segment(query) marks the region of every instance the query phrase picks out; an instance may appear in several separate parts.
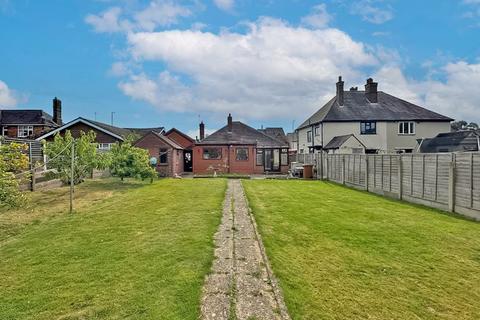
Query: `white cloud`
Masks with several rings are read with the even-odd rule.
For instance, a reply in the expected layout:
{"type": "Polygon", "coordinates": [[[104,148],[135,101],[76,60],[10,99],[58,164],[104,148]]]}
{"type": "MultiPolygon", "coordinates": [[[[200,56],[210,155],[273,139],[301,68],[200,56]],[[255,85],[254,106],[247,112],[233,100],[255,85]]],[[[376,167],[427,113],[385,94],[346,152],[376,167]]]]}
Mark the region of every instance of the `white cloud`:
{"type": "Polygon", "coordinates": [[[478,87],[480,83],[480,63],[476,64],[470,64],[464,61],[460,61],[453,63],[449,63],[442,67],[438,72],[445,80],[443,81],[431,79],[421,80],[415,80],[405,77],[402,72],[398,67],[389,67],[381,68],[375,76],[379,81],[379,89],[383,90],[411,102],[417,103],[430,109],[454,118],[478,121],[480,120],[480,91],[478,87]]]}
{"type": "Polygon", "coordinates": [[[120,21],[119,19],[122,12],[122,9],[118,7],[111,7],[99,15],[95,15],[91,14],[86,16],[85,21],[88,24],[92,25],[95,31],[95,32],[102,33],[106,32],[107,33],[119,32],[124,31],[128,27],[128,23],[125,21],[120,21]]]}
{"type": "Polygon", "coordinates": [[[394,15],[392,9],[388,6],[380,7],[379,2],[383,2],[376,0],[361,0],[356,2],[352,5],[350,13],[361,16],[363,20],[375,24],[382,24],[392,19],[393,19],[394,15]]]}
{"type": "Polygon", "coordinates": [[[377,59],[360,42],[356,42],[343,32],[336,29],[313,30],[299,27],[293,27],[279,20],[264,18],[255,23],[251,23],[249,31],[245,33],[224,32],[219,34],[187,30],[174,30],[159,32],[146,32],[129,34],[128,39],[130,51],[137,62],[146,61],[158,61],[167,65],[168,72],[161,73],[159,77],[151,78],[144,74],[137,75],[122,83],[120,87],[124,93],[136,99],[142,99],[163,110],[202,112],[220,112],[227,113],[234,110],[238,117],[255,118],[281,118],[304,117],[305,112],[311,112],[323,101],[331,96],[336,78],[340,74],[350,79],[361,79],[360,67],[376,65],[377,59]]]}
{"type": "Polygon", "coordinates": [[[303,24],[316,28],[323,28],[327,27],[329,23],[332,19],[332,17],[328,12],[325,4],[320,4],[313,7],[312,13],[302,18],[301,20],[303,24]]]}
{"type": "Polygon", "coordinates": [[[214,0],[215,5],[222,10],[229,11],[231,11],[233,8],[235,4],[235,1],[233,0],[214,0]]]}
{"type": "Polygon", "coordinates": [[[192,15],[192,11],[186,7],[169,0],[159,0],[155,1],[151,1],[149,6],[143,10],[135,14],[134,17],[136,24],[139,29],[148,31],[152,31],[158,26],[169,26],[178,23],[178,19],[184,17],[188,17],[192,15]]]}
{"type": "Polygon", "coordinates": [[[178,23],[180,18],[188,17],[193,14],[190,8],[181,5],[171,0],[152,0],[147,7],[141,10],[131,10],[127,13],[118,7],[112,7],[98,15],[90,14],[85,17],[85,22],[93,26],[95,32],[102,33],[129,32],[142,31],[152,31],[159,27],[167,27],[178,23]]]}
{"type": "Polygon", "coordinates": [[[0,109],[3,108],[9,108],[14,107],[16,106],[18,102],[18,98],[16,94],[13,90],[8,87],[6,83],[0,80],[0,109]]]}

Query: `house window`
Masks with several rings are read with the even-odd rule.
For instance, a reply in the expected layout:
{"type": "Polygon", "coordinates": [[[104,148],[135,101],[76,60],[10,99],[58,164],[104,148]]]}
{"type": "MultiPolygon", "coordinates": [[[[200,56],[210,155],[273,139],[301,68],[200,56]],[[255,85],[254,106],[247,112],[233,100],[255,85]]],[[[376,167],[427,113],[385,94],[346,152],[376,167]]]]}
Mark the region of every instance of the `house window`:
{"type": "Polygon", "coordinates": [[[281,150],[281,165],[288,165],[288,148],[287,150],[286,148],[281,150]]]}
{"type": "Polygon", "coordinates": [[[203,148],[203,159],[207,160],[212,159],[221,159],[222,155],[222,151],[221,148],[203,148]]]}
{"type": "Polygon", "coordinates": [[[374,121],[365,121],[360,123],[360,128],[361,134],[376,134],[376,122],[374,121]]]}
{"type": "Polygon", "coordinates": [[[263,150],[258,150],[257,148],[256,155],[256,165],[259,166],[263,166],[264,162],[263,150]]]}
{"type": "Polygon", "coordinates": [[[314,131],[315,136],[319,136],[320,134],[320,126],[318,123],[316,126],[315,124],[314,131]]]}
{"type": "Polygon", "coordinates": [[[244,161],[248,160],[248,154],[249,156],[248,148],[236,148],[236,160],[239,161],[244,161]]]}
{"type": "Polygon", "coordinates": [[[109,143],[98,143],[97,145],[97,149],[101,151],[107,151],[111,149],[111,144],[109,143]]]}
{"type": "Polygon", "coordinates": [[[398,134],[403,135],[414,135],[415,133],[415,122],[411,121],[407,121],[405,122],[399,122],[398,130],[398,134]]]}
{"type": "Polygon", "coordinates": [[[17,136],[20,137],[24,137],[22,138],[28,137],[32,135],[33,135],[33,126],[18,126],[18,131],[17,136]]]}
{"type": "Polygon", "coordinates": [[[159,149],[159,164],[168,164],[168,149],[164,148],[160,148],[162,149],[159,149]]]}
{"type": "Polygon", "coordinates": [[[4,126],[2,128],[2,136],[8,136],[8,127],[4,126]]]}
{"type": "Polygon", "coordinates": [[[307,142],[312,142],[312,131],[310,130],[311,131],[307,131],[307,142]]]}

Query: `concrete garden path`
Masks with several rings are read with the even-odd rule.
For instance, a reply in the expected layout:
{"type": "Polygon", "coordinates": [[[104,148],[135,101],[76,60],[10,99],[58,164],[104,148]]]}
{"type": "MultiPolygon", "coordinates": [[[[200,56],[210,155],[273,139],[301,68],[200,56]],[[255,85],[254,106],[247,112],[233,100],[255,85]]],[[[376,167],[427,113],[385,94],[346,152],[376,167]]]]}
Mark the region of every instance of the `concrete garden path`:
{"type": "Polygon", "coordinates": [[[206,278],[203,290],[201,310],[202,319],[209,320],[217,319],[260,320],[280,319],[278,320],[290,319],[277,283],[272,273],[254,220],[250,213],[240,180],[229,180],[223,210],[222,222],[215,236],[215,258],[211,272],[206,278]]]}

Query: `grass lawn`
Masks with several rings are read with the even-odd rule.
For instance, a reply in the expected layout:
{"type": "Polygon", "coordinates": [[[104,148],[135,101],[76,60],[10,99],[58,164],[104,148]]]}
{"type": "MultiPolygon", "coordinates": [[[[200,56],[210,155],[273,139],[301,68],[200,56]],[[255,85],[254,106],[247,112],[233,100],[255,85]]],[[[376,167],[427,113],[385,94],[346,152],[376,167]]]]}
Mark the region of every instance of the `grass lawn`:
{"type": "Polygon", "coordinates": [[[114,180],[100,180],[86,182],[77,188],[75,204],[76,212],[72,215],[68,215],[68,188],[31,194],[32,204],[21,210],[0,211],[0,319],[197,319],[204,276],[209,272],[213,257],[213,235],[220,222],[222,203],[227,182],[222,179],[181,180],[165,179],[152,184],[135,182],[122,183],[114,180]]]}
{"type": "Polygon", "coordinates": [[[293,319],[480,319],[480,223],[443,214],[439,211],[384,198],[326,182],[314,181],[293,181],[251,180],[242,182],[261,232],[272,267],[280,282],[289,310],[293,319]]]}

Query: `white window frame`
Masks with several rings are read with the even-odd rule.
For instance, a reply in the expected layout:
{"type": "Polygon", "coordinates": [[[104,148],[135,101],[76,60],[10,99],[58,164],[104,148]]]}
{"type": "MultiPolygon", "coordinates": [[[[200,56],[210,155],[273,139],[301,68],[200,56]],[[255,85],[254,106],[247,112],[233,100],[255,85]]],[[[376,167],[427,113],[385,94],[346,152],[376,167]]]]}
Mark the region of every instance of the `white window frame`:
{"type": "Polygon", "coordinates": [[[312,130],[308,130],[310,131],[307,131],[307,143],[309,143],[313,141],[313,134],[312,130]]]}
{"type": "Polygon", "coordinates": [[[314,135],[316,136],[320,136],[320,130],[321,132],[320,128],[320,124],[316,124],[318,125],[315,125],[314,130],[314,135]]]}
{"type": "Polygon", "coordinates": [[[110,143],[98,143],[97,145],[97,149],[101,151],[107,151],[111,150],[111,148],[112,144],[110,143]]]}
{"type": "Polygon", "coordinates": [[[416,129],[416,125],[414,121],[403,121],[398,123],[398,135],[415,135],[416,129]],[[407,129],[405,133],[405,131],[405,124],[407,129]]]}
{"type": "Polygon", "coordinates": [[[7,136],[8,134],[8,127],[6,126],[2,126],[2,136],[7,136]]]}
{"type": "Polygon", "coordinates": [[[20,138],[26,138],[33,134],[33,126],[29,125],[19,125],[17,128],[17,137],[20,138]],[[26,134],[25,132],[26,130],[26,134]]]}

